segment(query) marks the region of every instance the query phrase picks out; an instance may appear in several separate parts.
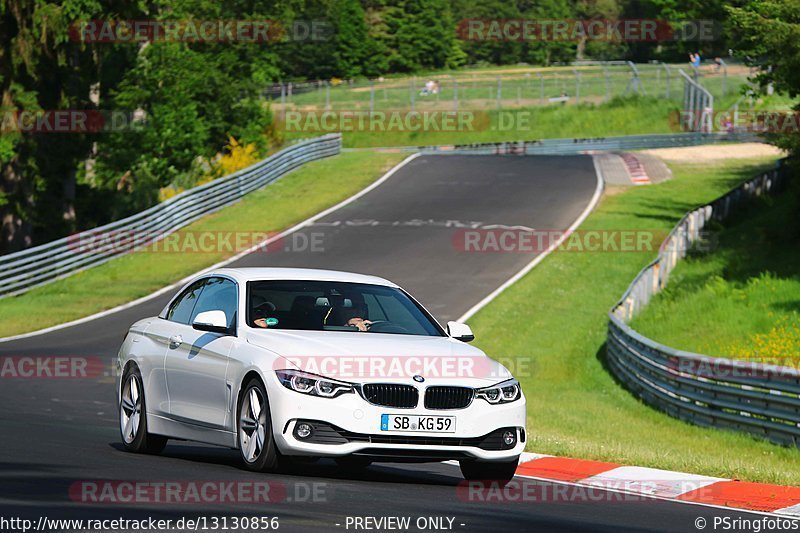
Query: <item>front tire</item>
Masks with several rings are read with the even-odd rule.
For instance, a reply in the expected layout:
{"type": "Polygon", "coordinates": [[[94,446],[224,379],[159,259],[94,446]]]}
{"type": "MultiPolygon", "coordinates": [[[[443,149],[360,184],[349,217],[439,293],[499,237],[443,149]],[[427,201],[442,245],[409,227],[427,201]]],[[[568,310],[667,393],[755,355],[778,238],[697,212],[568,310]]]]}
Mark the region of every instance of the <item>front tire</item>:
{"type": "Polygon", "coordinates": [[[123,374],[119,406],[120,422],[120,433],[123,445],[126,450],[137,453],[159,454],[167,444],[167,437],[147,433],[146,407],[143,381],[138,367],[132,365],[123,374]]]}
{"type": "Polygon", "coordinates": [[[513,460],[501,462],[482,462],[467,460],[460,460],[460,467],[462,474],[466,480],[471,481],[476,480],[498,482],[504,486],[514,477],[518,464],[518,457],[513,460]]]}
{"type": "Polygon", "coordinates": [[[280,466],[281,456],[275,444],[272,433],[271,417],[265,387],[259,379],[253,378],[245,386],[239,404],[239,445],[240,455],[245,467],[250,470],[260,472],[268,472],[277,470],[280,466]]]}

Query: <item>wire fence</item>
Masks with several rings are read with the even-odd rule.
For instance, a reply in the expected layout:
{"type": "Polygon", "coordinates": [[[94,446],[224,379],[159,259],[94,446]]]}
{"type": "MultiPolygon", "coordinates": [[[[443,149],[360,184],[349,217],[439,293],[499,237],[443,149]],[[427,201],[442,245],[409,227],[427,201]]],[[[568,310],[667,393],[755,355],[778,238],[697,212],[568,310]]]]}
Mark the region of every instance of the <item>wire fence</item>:
{"type": "Polygon", "coordinates": [[[0,298],[21,293],[98,265],[161,239],[192,222],[236,202],[249,193],[270,183],[303,164],[340,153],[341,147],[341,135],[330,134],[295,144],[245,169],[184,192],[142,212],[106,225],[18,252],[0,257],[0,298]]]}
{"type": "Polygon", "coordinates": [[[265,94],[280,115],[288,110],[307,111],[393,111],[397,110],[434,111],[483,110],[582,103],[603,103],[619,96],[639,94],[678,101],[683,97],[683,83],[678,69],[687,69],[693,79],[707,88],[709,92],[718,98],[738,93],[738,88],[746,83],[751,73],[747,66],[729,65],[721,61],[695,69],[684,64],[672,65],[661,63],[636,64],[626,61],[588,62],[567,67],[533,68],[511,67],[505,70],[475,70],[426,77],[394,78],[380,78],[369,80],[323,80],[299,83],[279,83],[266,89],[265,94]]]}
{"type": "Polygon", "coordinates": [[[629,389],[650,405],[678,418],[700,425],[744,431],[783,445],[800,446],[800,372],[794,368],[714,357],[686,352],[665,346],[641,335],[626,324],[666,285],[670,274],[678,262],[702,236],[703,230],[711,220],[722,221],[755,197],[780,191],[790,179],[785,167],[781,166],[753,178],[720,198],[687,214],[672,231],[662,245],[657,259],[640,272],[621,299],[609,313],[607,363],[612,372],[629,389]]]}

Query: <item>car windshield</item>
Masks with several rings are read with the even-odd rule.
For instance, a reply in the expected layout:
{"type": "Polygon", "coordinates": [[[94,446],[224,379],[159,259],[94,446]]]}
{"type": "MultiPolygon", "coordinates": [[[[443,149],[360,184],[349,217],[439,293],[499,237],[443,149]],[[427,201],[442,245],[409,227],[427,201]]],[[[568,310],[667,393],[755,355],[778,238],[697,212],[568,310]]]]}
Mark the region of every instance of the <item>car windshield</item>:
{"type": "Polygon", "coordinates": [[[430,315],[405,293],[397,288],[367,284],[321,281],[270,281],[249,281],[248,290],[247,322],[250,327],[272,329],[383,333],[429,336],[445,336],[444,331],[436,323],[430,315]]]}

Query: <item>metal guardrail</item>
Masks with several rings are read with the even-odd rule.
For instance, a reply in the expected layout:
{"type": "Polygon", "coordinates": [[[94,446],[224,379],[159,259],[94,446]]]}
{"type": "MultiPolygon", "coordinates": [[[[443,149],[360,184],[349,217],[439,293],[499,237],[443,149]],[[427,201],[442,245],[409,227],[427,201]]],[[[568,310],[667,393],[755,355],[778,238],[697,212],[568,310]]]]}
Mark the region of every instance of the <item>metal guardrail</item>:
{"type": "Polygon", "coordinates": [[[615,376],[646,403],[676,417],[699,425],[741,430],[783,445],[800,446],[800,371],[793,368],[701,355],[678,350],[662,345],[636,332],[626,324],[666,285],[670,273],[678,262],[701,236],[701,232],[710,220],[725,220],[732,212],[754,197],[780,190],[788,180],[784,167],[780,166],[750,180],[711,203],[691,211],[675,227],[662,245],[657,259],[641,271],[609,314],[607,353],[608,365],[615,376]]]}
{"type": "Polygon", "coordinates": [[[651,149],[658,148],[693,146],[731,142],[763,142],[763,139],[752,133],[709,133],[687,132],[682,133],[636,135],[611,137],[546,139],[539,140],[472,144],[392,148],[393,150],[412,151],[420,151],[427,153],[445,154],[449,153],[466,154],[555,155],[569,155],[594,151],[651,149]]]}
{"type": "Polygon", "coordinates": [[[341,134],[331,134],[297,143],[247,168],[186,191],[144,211],[118,221],[41,245],[0,257],[0,298],[20,293],[103,263],[113,258],[156,241],[199,218],[219,210],[239,200],[245,195],[274,181],[302,164],[339,153],[341,149],[341,134]]]}

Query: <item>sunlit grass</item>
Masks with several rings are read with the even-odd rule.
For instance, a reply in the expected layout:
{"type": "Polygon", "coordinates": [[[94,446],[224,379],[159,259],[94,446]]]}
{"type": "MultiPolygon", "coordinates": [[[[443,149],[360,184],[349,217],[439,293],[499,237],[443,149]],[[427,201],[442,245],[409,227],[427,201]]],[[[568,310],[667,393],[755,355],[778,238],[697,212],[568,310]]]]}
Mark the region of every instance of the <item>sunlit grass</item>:
{"type": "Polygon", "coordinates": [[[678,265],[666,289],[632,323],[641,332],[675,348],[712,355],[795,366],[800,365],[800,233],[797,228],[799,207],[796,195],[786,193],[774,198],[766,198],[743,212],[713,236],[713,242],[719,243],[708,252],[694,254],[678,265]]]}
{"type": "MultiPolygon", "coordinates": [[[[556,252],[469,321],[476,333],[476,344],[493,356],[509,361],[522,382],[528,402],[529,451],[607,461],[725,477],[796,485],[800,483],[800,450],[779,447],[744,434],[692,426],[646,406],[614,380],[604,364],[608,309],[617,301],[638,271],[656,256],[654,252],[602,253],[556,252]]],[[[583,225],[583,229],[635,229],[666,232],[690,209],[713,199],[763,168],[763,162],[738,160],[718,166],[688,165],[673,166],[674,179],[659,185],[611,191],[583,225]]],[[[692,330],[701,337],[703,329],[692,330]]]]}

